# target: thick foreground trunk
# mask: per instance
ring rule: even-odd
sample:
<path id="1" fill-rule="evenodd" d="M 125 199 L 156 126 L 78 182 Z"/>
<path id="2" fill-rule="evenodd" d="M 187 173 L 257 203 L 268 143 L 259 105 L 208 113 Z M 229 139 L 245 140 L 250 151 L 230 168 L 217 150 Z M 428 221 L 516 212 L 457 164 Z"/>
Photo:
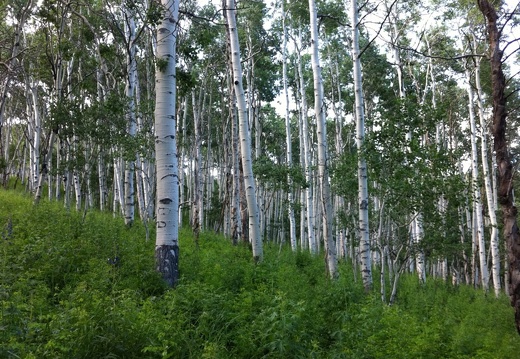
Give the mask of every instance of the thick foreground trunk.
<path id="1" fill-rule="evenodd" d="M 156 245 L 155 254 L 157 270 L 169 286 L 174 286 L 178 279 L 178 264 L 179 258 L 178 235 L 179 189 L 178 165 L 177 156 L 175 108 L 176 110 L 176 91 L 175 70 L 177 25 L 179 0 L 161 0 L 164 10 L 163 19 L 157 30 L 157 51 L 156 86 L 155 132 L 157 204 L 156 209 Z"/>
<path id="2" fill-rule="evenodd" d="M 487 20 L 487 26 L 490 48 L 490 60 L 492 79 L 493 113 L 493 126 L 494 146 L 498 171 L 498 201 L 503 211 L 504 235 L 507 244 L 508 258 L 508 281 L 510 301 L 515 310 L 515 321 L 517 330 L 520 335 L 520 232 L 516 222 L 517 216 L 517 209 L 513 204 L 513 184 L 512 180 L 513 170 L 508 148 L 506 136 L 506 119 L 507 115 L 505 90 L 506 82 L 502 67 L 502 57 L 503 53 L 500 49 L 499 44 L 501 33 L 498 29 L 497 22 L 498 18 L 495 8 L 486 0 L 478 0 L 479 8 Z"/>

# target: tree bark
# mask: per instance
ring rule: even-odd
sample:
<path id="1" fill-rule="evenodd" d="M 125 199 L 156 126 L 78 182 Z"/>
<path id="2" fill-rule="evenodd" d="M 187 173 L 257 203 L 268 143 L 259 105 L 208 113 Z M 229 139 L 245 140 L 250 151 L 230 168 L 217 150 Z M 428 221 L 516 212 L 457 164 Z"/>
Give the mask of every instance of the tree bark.
<path id="1" fill-rule="evenodd" d="M 315 226 L 315 212 L 313 208 L 313 182 L 311 154 L 311 146 L 309 136 L 309 123 L 307 113 L 308 109 L 305 91 L 305 82 L 303 72 L 301 51 L 303 40 L 302 42 L 301 27 L 298 30 L 298 44 L 300 48 L 297 51 L 297 63 L 301 101 L 300 119 L 302 126 L 302 139 L 303 145 L 304 159 L 303 164 L 307 186 L 304 190 L 305 196 L 304 204 L 307 223 L 307 238 L 309 250 L 313 254 L 317 253 L 316 235 Z"/>
<path id="2" fill-rule="evenodd" d="M 234 0 L 226 0 L 225 8 L 226 18 L 230 43 L 231 59 L 233 67 L 233 80 L 238 110 L 241 159 L 244 176 L 244 187 L 246 198 L 249 221 L 249 235 L 255 261 L 262 261 L 263 257 L 263 251 L 262 240 L 260 230 L 258 208 L 256 196 L 256 186 L 252 169 L 251 143 L 248 119 L 248 111 L 242 81 L 243 74 L 240 56 L 240 49 L 235 14 L 236 8 Z"/>
<path id="3" fill-rule="evenodd" d="M 174 286 L 179 279 L 178 268 L 179 255 L 178 234 L 179 190 L 178 165 L 176 139 L 176 79 L 175 75 L 177 26 L 178 20 L 179 0 L 160 0 L 164 10 L 162 20 L 157 29 L 157 45 L 156 94 L 155 117 L 155 138 L 157 186 L 156 225 L 156 246 L 155 250 L 156 268 L 169 286 Z"/>
<path id="4" fill-rule="evenodd" d="M 126 7 L 124 10 L 125 24 L 127 60 L 126 67 L 127 71 L 126 78 L 126 95 L 128 102 L 128 111 L 126 115 L 127 127 L 127 134 L 133 139 L 136 135 L 135 90 L 135 81 L 137 73 L 137 67 L 135 55 L 136 51 L 135 36 L 135 24 L 134 15 L 131 10 Z M 125 159 L 124 186 L 124 215 L 125 223 L 128 227 L 132 225 L 135 217 L 135 186 L 134 182 L 135 164 L 134 148 L 128 153 L 132 153 L 132 159 Z"/>
<path id="5" fill-rule="evenodd" d="M 318 174 L 320 186 L 320 199 L 322 212 L 323 234 L 326 260 L 328 272 L 331 278 L 337 277 L 337 261 L 335 244 L 333 240 L 332 219 L 332 203 L 329 178 L 328 150 L 326 130 L 326 122 L 325 109 L 323 97 L 323 81 L 321 71 L 319 56 L 319 44 L 317 22 L 317 12 L 316 5 L 314 0 L 309 0 L 309 4 L 311 35 L 311 54 L 314 84 L 314 96 L 315 104 L 314 108 L 316 117 L 318 146 Z"/>
<path id="6" fill-rule="evenodd" d="M 499 45 L 501 34 L 497 24 L 498 16 L 494 7 L 486 0 L 478 0 L 479 8 L 487 20 L 487 29 L 490 47 L 489 51 L 491 70 L 493 105 L 493 125 L 492 129 L 498 170 L 498 185 L 497 198 L 503 212 L 504 234 L 507 243 L 508 257 L 508 281 L 510 301 L 515 310 L 515 322 L 518 333 L 520 334 L 520 233 L 517 223 L 517 209 L 513 203 L 513 169 L 508 149 L 506 134 L 507 103 L 505 93 L 506 82 L 502 67 L 502 59 L 503 53 Z"/>
<path id="7" fill-rule="evenodd" d="M 490 241 L 492 266 L 492 274 L 495 296 L 498 297 L 501 289 L 500 274 L 500 261 L 499 238 L 498 224 L 496 214 L 496 210 L 491 175 L 489 167 L 488 152 L 487 129 L 484 112 L 484 107 L 482 101 L 482 94 L 483 94 L 480 82 L 480 59 L 477 59 L 475 69 L 475 81 L 477 93 L 477 101 L 480 124 L 481 138 L 481 151 L 483 175 L 484 179 L 488 211 L 491 227 L 491 237 Z"/>
<path id="8" fill-rule="evenodd" d="M 481 285 L 486 292 L 489 287 L 489 273 L 487 265 L 486 253 L 484 237 L 484 227 L 482 209 L 481 195 L 479 182 L 478 159 L 478 155 L 476 139 L 476 128 L 474 112 L 474 106 L 473 91 L 470 79 L 471 75 L 468 69 L 466 73 L 468 83 L 467 84 L 467 88 L 469 101 L 468 108 L 469 112 L 471 135 L 470 133 L 471 147 L 472 177 L 472 184 L 473 202 L 475 207 L 476 225 L 476 230 L 480 268 Z"/>
<path id="9" fill-rule="evenodd" d="M 365 136 L 364 115 L 364 102 L 362 90 L 362 79 L 360 59 L 359 42 L 358 13 L 357 0 L 352 0 L 351 16 L 352 26 L 352 50 L 355 98 L 356 122 L 356 132 L 358 160 L 358 194 L 359 216 L 360 247 L 361 267 L 363 284 L 366 291 L 372 290 L 371 254 L 369 232 L 369 217 L 368 208 L 369 202 L 368 191 L 367 168 L 366 162 L 362 155 L 362 148 Z"/>
<path id="10" fill-rule="evenodd" d="M 292 167 L 292 147 L 291 132 L 289 100 L 287 70 L 287 31 L 285 23 L 286 14 L 282 2 L 283 24 L 283 47 L 282 51 L 283 61 L 283 83 L 285 102 L 285 113 L 286 135 L 286 165 L 290 170 Z M 287 194 L 289 205 L 288 210 L 290 229 L 290 243 L 293 251 L 297 251 L 296 231 L 296 227 L 294 209 L 294 193 L 292 177 L 291 177 L 290 172 L 287 177 L 289 189 Z"/>

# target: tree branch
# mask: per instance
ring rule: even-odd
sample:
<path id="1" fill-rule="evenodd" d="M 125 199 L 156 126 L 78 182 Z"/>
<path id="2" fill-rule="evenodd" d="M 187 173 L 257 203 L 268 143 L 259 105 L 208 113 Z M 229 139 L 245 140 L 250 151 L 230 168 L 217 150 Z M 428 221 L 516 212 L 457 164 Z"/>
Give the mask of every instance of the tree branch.
<path id="1" fill-rule="evenodd" d="M 375 40 L 379 35 L 382 30 L 383 27 L 385 22 L 389 17 L 392 9 L 393 7 L 397 2 L 397 0 L 394 0 L 393 2 L 388 9 L 387 13 L 386 13 L 385 17 L 381 23 L 379 28 L 375 36 L 369 42 L 360 52 L 359 57 L 360 59 L 363 54 L 368 48 Z M 354 26 L 358 26 L 358 24 L 354 24 Z"/>
<path id="2" fill-rule="evenodd" d="M 513 15 L 517 14 L 516 11 L 520 4 L 520 3 L 517 3 L 517 4 L 513 10 L 508 14 L 508 16 L 502 26 L 498 29 L 500 35 L 501 34 L 502 34 L 503 29 L 504 29 L 508 22 L 512 19 Z"/>
<path id="3" fill-rule="evenodd" d="M 449 61 L 456 60 L 478 57 L 485 58 L 486 56 L 487 55 L 477 54 L 471 54 L 459 55 L 450 57 L 437 55 L 433 55 L 427 54 L 423 52 L 412 48 L 395 45 L 397 47 L 401 50 L 410 51 L 416 54 L 423 56 L 423 57 L 437 59 Z"/>

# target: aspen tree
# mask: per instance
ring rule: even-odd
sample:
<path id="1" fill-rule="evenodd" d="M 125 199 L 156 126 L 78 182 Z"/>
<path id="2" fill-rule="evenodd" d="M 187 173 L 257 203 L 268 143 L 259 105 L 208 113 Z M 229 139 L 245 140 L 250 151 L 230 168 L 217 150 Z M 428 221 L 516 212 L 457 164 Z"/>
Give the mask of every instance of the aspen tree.
<path id="1" fill-rule="evenodd" d="M 303 155 L 304 160 L 303 164 L 307 186 L 304 190 L 305 194 L 305 200 L 304 204 L 306 212 L 308 243 L 309 250 L 313 254 L 317 253 L 316 235 L 315 226 L 315 212 L 313 206 L 313 182 L 311 156 L 311 147 L 309 133 L 309 121 L 307 113 L 308 108 L 305 91 L 305 83 L 302 65 L 302 58 L 301 54 L 303 41 L 302 40 L 301 28 L 298 28 L 297 66 L 299 81 L 299 87 L 301 100 L 300 121 L 302 125 Z"/>
<path id="2" fill-rule="evenodd" d="M 98 32 L 91 23 L 88 18 L 78 11 L 72 10 L 73 14 L 81 19 L 83 24 L 87 26 L 92 33 L 94 42 L 96 59 L 98 63 L 96 70 L 96 87 L 97 101 L 101 104 L 105 102 L 109 91 L 107 81 L 108 68 L 105 59 L 101 54 L 101 40 Z M 98 189 L 99 193 L 99 208 L 102 212 L 106 209 L 106 205 L 108 198 L 108 191 L 107 182 L 106 167 L 104 155 L 105 149 L 100 143 L 97 150 Z M 59 198 L 61 192 L 60 189 L 61 176 L 57 176 L 56 181 L 56 198 Z M 65 146 L 64 141 L 60 141 L 60 146 Z M 102 126 L 98 119 L 98 126 Z M 65 152 L 63 148 L 61 152 Z"/>
<path id="3" fill-rule="evenodd" d="M 136 46 L 135 42 L 136 34 L 136 26 L 133 11 L 125 5 L 124 8 L 125 30 L 126 49 L 126 87 L 125 91 L 128 102 L 128 107 L 126 116 L 127 126 L 127 132 L 131 139 L 136 136 L 136 119 L 135 96 L 135 85 L 137 72 L 136 55 Z M 135 217 L 135 186 L 134 182 L 135 166 L 135 157 L 133 154 L 131 159 L 125 159 L 124 184 L 124 215 L 125 223 L 128 227 L 132 225 Z"/>
<path id="4" fill-rule="evenodd" d="M 238 111 L 239 125 L 240 148 L 243 173 L 243 180 L 249 218 L 249 235 L 255 261 L 262 261 L 263 257 L 263 253 L 262 240 L 260 231 L 258 207 L 256 196 L 256 186 L 252 168 L 251 143 L 248 119 L 248 111 L 242 81 L 242 70 L 239 41 L 236 23 L 236 8 L 234 0 L 225 0 L 225 12 L 228 29 L 232 65 L 234 90 L 236 98 Z"/>
<path id="5" fill-rule="evenodd" d="M 27 19 L 31 12 L 34 5 L 34 0 L 29 0 L 23 8 L 21 9 L 19 18 L 16 21 L 13 43 L 11 52 L 11 56 L 7 63 L 3 63 L 7 68 L 9 70 L 15 70 L 20 63 L 18 56 L 22 50 L 21 47 L 23 36 L 23 32 Z M 8 99 L 8 94 L 11 85 L 13 73 L 8 72 L 7 75 L 0 85 L 0 160 L 3 155 L 5 159 L 7 159 L 8 147 L 8 141 L 6 141 L 5 148 L 5 156 L 3 153 L 2 148 L 3 144 L 2 139 L 2 129 L 4 125 L 4 122 L 6 103 Z"/>
<path id="6" fill-rule="evenodd" d="M 194 90 L 191 91 L 193 114 L 194 132 L 194 154 L 193 158 L 195 163 L 194 164 L 192 200 L 192 226 L 196 243 L 197 243 L 203 223 L 202 221 L 203 215 L 203 203 L 202 160 L 201 147 L 202 139 L 201 135 L 202 127 L 202 111 L 203 105 L 201 99 L 203 92 L 203 87 L 201 87 L 199 99 L 198 100 Z"/>
<path id="7" fill-rule="evenodd" d="M 239 126 L 236 108 L 236 102 L 234 99 L 233 92 L 232 79 L 230 79 L 230 93 L 233 98 L 233 103 L 230 107 L 230 114 L 232 125 L 232 177 L 233 175 L 232 186 L 231 223 L 231 231 L 233 243 L 237 244 L 242 237 L 242 215 L 240 203 L 241 193 L 243 190 L 243 184 L 240 180 L 240 154 L 239 131 Z"/>
<path id="8" fill-rule="evenodd" d="M 46 152 L 43 154 L 42 167 L 38 177 L 38 184 L 37 184 L 34 202 L 39 203 L 42 194 L 44 181 L 48 174 L 50 167 L 55 138 L 57 133 L 58 128 L 54 128 L 48 132 Z M 55 69 L 54 74 L 54 96 L 53 100 L 55 104 L 59 104 L 61 100 L 63 89 L 64 63 L 63 54 L 59 48 L 53 60 L 53 65 Z M 63 7 L 60 19 L 60 24 L 57 30 L 58 40 L 59 44 L 61 42 L 65 29 L 67 19 L 67 15 Z"/>
<path id="9" fill-rule="evenodd" d="M 320 190 L 320 194 L 319 199 L 321 203 L 324 245 L 328 273 L 331 278 L 337 277 L 337 261 L 335 244 L 333 240 L 332 213 L 332 202 L 329 178 L 328 150 L 326 130 L 326 119 L 323 90 L 323 81 L 320 64 L 319 53 L 319 46 L 316 4 L 314 0 L 309 0 L 310 23 L 311 35 L 311 55 L 314 83 L 314 99 L 315 103 L 314 107 L 317 126 L 318 158 L 318 167 Z"/>
<path id="10" fill-rule="evenodd" d="M 178 239 L 179 183 L 176 138 L 176 47 L 178 23 L 179 0 L 160 0 L 163 7 L 162 20 L 157 28 L 156 75 L 155 135 L 157 196 L 156 213 L 157 217 L 156 224 L 156 243 L 155 254 L 157 270 L 169 286 L 174 286 L 178 279 L 179 248 Z"/>
<path id="11" fill-rule="evenodd" d="M 488 213 L 491 227 L 491 236 L 490 240 L 492 267 L 492 275 L 495 294 L 498 298 L 501 289 L 500 274 L 500 259 L 499 242 L 498 223 L 496 213 L 496 208 L 491 176 L 491 172 L 489 167 L 487 133 L 487 127 L 484 113 L 483 98 L 483 93 L 480 78 L 480 72 L 481 58 L 477 58 L 475 65 L 475 83 L 477 94 L 478 117 L 479 117 L 481 136 L 481 154 L 482 168 L 484 180 Z M 475 45 L 475 37 L 474 42 Z"/>
<path id="12" fill-rule="evenodd" d="M 470 137 L 471 143 L 472 185 L 473 201 L 475 210 L 476 222 L 476 230 L 478 249 L 480 268 L 480 278 L 483 289 L 487 291 L 489 284 L 489 277 L 487 265 L 485 244 L 484 235 L 484 224 L 482 212 L 482 205 L 479 181 L 478 160 L 478 156 L 476 138 L 476 128 L 474 110 L 474 96 L 471 84 L 471 75 L 468 69 L 466 71 L 467 83 L 467 88 L 469 100 L 468 106 L 469 112 L 470 127 L 471 133 Z"/>
<path id="13" fill-rule="evenodd" d="M 284 1 L 282 1 L 283 44 L 282 53 L 283 77 L 283 83 L 285 103 L 285 115 L 286 137 L 286 165 L 290 170 L 292 167 L 292 150 L 291 129 L 290 118 L 289 97 L 287 73 L 287 30 L 285 22 L 287 14 L 284 7 Z M 297 251 L 296 232 L 296 227 L 294 209 L 294 193 L 292 179 L 290 173 L 288 175 L 288 184 L 289 188 L 287 193 L 289 205 L 288 211 L 290 230 L 290 243 L 293 251 Z"/>
<path id="14" fill-rule="evenodd" d="M 426 280 L 424 252 L 420 248 L 420 243 L 424 234 L 422 222 L 423 222 L 422 214 L 418 212 L 411 213 L 411 221 L 409 226 L 410 240 L 415 252 L 415 269 L 417 272 L 419 279 L 423 284 Z M 399 49 L 399 31 L 398 26 L 399 18 L 399 14 L 396 3 L 394 7 L 390 8 L 385 4 L 389 17 L 393 19 L 390 29 L 391 42 L 397 75 L 398 83 L 398 94 L 400 100 L 404 100 L 406 96 L 403 75 L 403 66 Z M 406 142 L 409 143 L 412 139 L 412 133 L 410 129 L 405 136 Z"/>
<path id="15" fill-rule="evenodd" d="M 356 132 L 356 139 L 358 155 L 358 196 L 359 216 L 360 250 L 361 268 L 363 284 L 366 291 L 372 290 L 371 254 L 369 232 L 369 216 L 368 209 L 369 201 L 368 192 L 367 169 L 366 161 L 362 154 L 362 149 L 365 135 L 364 114 L 364 102 L 362 88 L 362 80 L 359 45 L 359 25 L 357 0 L 352 0 L 351 9 L 352 47 L 353 70 L 355 98 Z"/>

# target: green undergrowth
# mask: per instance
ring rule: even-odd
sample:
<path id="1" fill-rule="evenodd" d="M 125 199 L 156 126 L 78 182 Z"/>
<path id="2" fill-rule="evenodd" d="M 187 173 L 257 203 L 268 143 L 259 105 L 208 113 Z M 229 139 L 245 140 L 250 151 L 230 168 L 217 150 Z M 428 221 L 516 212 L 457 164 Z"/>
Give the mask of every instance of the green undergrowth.
<path id="1" fill-rule="evenodd" d="M 121 219 L 99 212 L 82 213 L 68 212 L 60 204 L 44 202 L 34 208 L 30 198 L 0 190 L 0 358 L 518 358 L 520 342 L 513 325 L 513 313 L 505 297 L 498 299 L 464 286 L 455 287 L 432 279 L 422 287 L 413 276 L 402 277 L 397 304 L 390 307 L 381 303 L 376 292 L 366 295 L 347 264 L 341 264 L 339 280 L 332 282 L 327 279 L 323 258 L 303 253 L 293 253 L 287 248 L 266 244 L 264 262 L 255 266 L 250 250 L 245 246 L 233 246 L 224 237 L 203 232 L 197 249 L 188 229 L 181 231 L 180 284 L 173 290 L 167 289 L 154 271 L 154 241 L 145 241 L 145 229 L 138 223 L 128 230 Z"/>

